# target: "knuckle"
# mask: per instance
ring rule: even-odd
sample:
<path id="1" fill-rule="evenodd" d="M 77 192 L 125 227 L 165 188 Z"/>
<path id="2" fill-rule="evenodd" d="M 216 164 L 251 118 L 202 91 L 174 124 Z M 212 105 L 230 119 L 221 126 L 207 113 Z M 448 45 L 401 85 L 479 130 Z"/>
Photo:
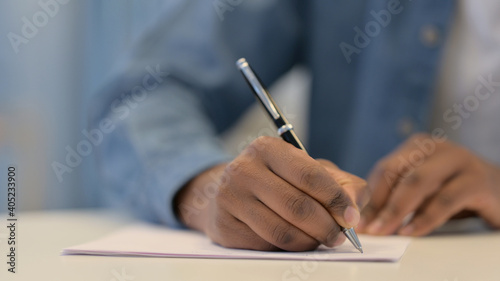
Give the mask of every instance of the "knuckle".
<path id="1" fill-rule="evenodd" d="M 259 167 L 260 164 L 253 160 L 246 157 L 238 157 L 225 167 L 225 168 L 223 177 L 227 179 L 226 182 L 231 185 L 243 185 L 247 182 L 252 179 L 256 179 Z"/>
<path id="2" fill-rule="evenodd" d="M 284 246 L 291 244 L 295 239 L 295 235 L 292 233 L 290 228 L 281 224 L 278 224 L 273 226 L 270 233 L 271 233 L 271 237 L 274 242 L 274 244 L 281 248 Z"/>
<path id="3" fill-rule="evenodd" d="M 388 204 L 386 208 L 384 209 L 383 213 L 384 213 L 386 218 L 390 218 L 399 217 L 402 213 L 402 208 L 399 206 L 395 204 Z"/>
<path id="4" fill-rule="evenodd" d="M 335 213 L 343 213 L 343 212 L 350 204 L 350 200 L 346 193 L 345 193 L 339 188 L 338 188 L 333 191 L 331 196 L 329 200 L 327 201 L 326 206 L 329 210 L 331 210 Z"/>
<path id="5" fill-rule="evenodd" d="M 289 197 L 285 203 L 287 209 L 291 212 L 295 219 L 304 220 L 305 220 L 311 217 L 314 213 L 314 206 L 310 199 L 308 197 L 304 196 L 300 196 L 296 197 Z"/>
<path id="6" fill-rule="evenodd" d="M 249 165 L 249 163 L 241 160 L 241 158 L 236 158 L 225 167 L 224 172 L 225 174 L 230 175 L 236 175 L 243 171 L 247 170 Z"/>
<path id="7" fill-rule="evenodd" d="M 440 208 L 446 208 L 452 206 L 454 199 L 453 201 L 453 197 L 447 194 L 443 193 L 436 195 L 436 200 Z"/>
<path id="8" fill-rule="evenodd" d="M 402 175 L 400 182 L 406 186 L 411 186 L 413 187 L 420 186 L 421 183 L 423 178 L 421 174 L 421 173 L 418 172 L 414 170 L 412 170 L 412 171 L 405 175 Z"/>
<path id="9" fill-rule="evenodd" d="M 230 180 L 234 180 L 234 177 L 236 177 L 239 175 L 244 175 L 249 171 L 253 170 L 251 161 L 247 161 L 244 157 L 238 157 L 235 159 L 225 167 L 224 171 L 224 175 L 230 179 Z"/>
<path id="10" fill-rule="evenodd" d="M 371 217 L 375 215 L 376 213 L 380 208 L 379 204 L 372 201 L 371 201 L 366 205 L 365 205 L 362 211 L 363 215 L 367 217 Z"/>
<path id="11" fill-rule="evenodd" d="M 429 210 L 424 210 L 424 211 L 419 213 L 418 216 L 419 217 L 414 218 L 412 223 L 415 225 L 415 228 L 422 228 L 427 227 L 436 220 L 436 216 L 432 214 Z"/>
<path id="12" fill-rule="evenodd" d="M 252 162 L 255 158 L 260 159 L 264 158 L 268 154 L 274 152 L 275 150 L 277 139 L 273 137 L 265 136 L 260 136 L 254 140 L 244 149 L 240 155 Z"/>
<path id="13" fill-rule="evenodd" d="M 268 136 L 260 136 L 257 138 L 249 144 L 248 148 L 253 149 L 259 152 L 264 151 L 265 151 L 267 147 L 268 147 L 272 144 L 273 140 L 273 138 Z"/>
<path id="14" fill-rule="evenodd" d="M 306 165 L 301 168 L 300 173 L 300 178 L 299 183 L 303 186 L 313 187 L 318 186 L 318 184 L 324 181 L 325 175 L 324 171 L 323 171 L 321 166 L 311 165 Z"/>

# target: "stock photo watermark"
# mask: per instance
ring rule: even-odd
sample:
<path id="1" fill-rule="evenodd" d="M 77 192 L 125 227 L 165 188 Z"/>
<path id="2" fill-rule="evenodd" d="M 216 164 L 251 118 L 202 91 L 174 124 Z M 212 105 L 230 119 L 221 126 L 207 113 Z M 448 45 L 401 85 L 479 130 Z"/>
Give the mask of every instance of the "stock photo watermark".
<path id="1" fill-rule="evenodd" d="M 484 102 L 490 98 L 500 87 L 500 81 L 493 81 L 493 74 L 489 74 L 488 77 L 480 76 L 478 78 L 478 84 L 475 89 L 473 94 L 466 96 L 461 103 L 455 103 L 450 109 L 446 110 L 443 114 L 443 120 L 447 123 L 452 123 L 451 127 L 454 131 L 460 128 L 464 120 L 470 118 L 473 112 L 477 111 L 482 102 Z"/>
<path id="2" fill-rule="evenodd" d="M 245 0 L 214 0 L 212 3 L 215 11 L 222 22 L 225 18 L 225 13 L 229 12 L 233 12 L 237 6 L 241 5 Z"/>
<path id="3" fill-rule="evenodd" d="M 444 129 L 440 128 L 435 128 L 429 137 L 421 136 L 423 137 L 414 137 L 413 142 L 417 148 L 411 151 L 407 157 L 399 156 L 398 158 L 399 164 L 398 164 L 396 172 L 390 170 L 386 170 L 384 174 L 385 179 L 387 184 L 392 187 L 394 183 L 398 180 L 404 179 L 410 175 L 415 169 L 424 164 L 426 158 L 432 155 L 436 150 L 437 144 L 445 142 L 447 139 L 447 137 Z"/>
<path id="4" fill-rule="evenodd" d="M 15 53 L 17 54 L 20 52 L 20 48 L 22 44 L 26 45 L 38 34 L 40 29 L 44 28 L 49 23 L 50 19 L 54 18 L 60 11 L 61 5 L 65 5 L 71 1 L 69 0 L 39 0 L 38 3 L 39 9 L 30 17 L 23 16 L 21 19 L 22 25 L 19 33 L 11 32 L 7 33 L 7 37 Z"/>
<path id="5" fill-rule="evenodd" d="M 111 270 L 111 273 L 113 277 L 109 280 L 112 281 L 130 281 L 135 280 L 135 276 L 132 275 L 127 273 L 124 267 L 123 268 L 122 266 L 121 271 L 119 271 L 115 269 Z"/>
<path id="6" fill-rule="evenodd" d="M 318 270 L 320 261 L 328 261 L 331 255 L 336 255 L 335 252 L 328 251 L 324 251 L 324 248 L 318 248 L 309 255 L 307 255 L 313 259 L 303 261 L 299 264 L 292 265 L 291 267 L 283 272 L 281 278 L 282 281 L 303 281 L 307 280 Z M 339 235 L 343 235 L 341 232 Z"/>
<path id="7" fill-rule="evenodd" d="M 317 269 L 319 267 L 318 260 L 316 257 L 318 251 L 315 251 L 313 255 L 314 255 L 314 260 L 304 261 L 299 265 L 294 265 L 289 269 L 284 272 L 283 272 L 281 280 L 284 281 L 301 281 L 309 279 L 309 278 L 313 272 L 314 273 Z"/>
<path id="8" fill-rule="evenodd" d="M 18 229 L 17 206 L 17 194 L 18 184 L 17 170 L 14 165 L 7 167 L 6 172 L 7 178 L 6 186 L 7 212 L 6 225 L 7 233 L 6 237 L 7 251 L 6 259 L 7 258 L 6 264 L 8 264 L 7 271 L 11 273 L 16 273 L 17 267 L 17 263 L 19 258 L 17 254 L 18 240 Z"/>
<path id="9" fill-rule="evenodd" d="M 369 46 L 373 38 L 377 37 L 381 33 L 382 29 L 387 27 L 391 22 L 394 16 L 399 14 L 405 9 L 400 0 L 389 0 L 387 4 L 386 8 L 379 11 L 372 10 L 370 13 L 372 19 L 366 23 L 363 29 L 356 25 L 353 29 L 355 33 L 352 43 L 340 42 L 339 46 L 347 62 L 351 63 L 353 54 L 359 55 L 363 49 Z"/>
<path id="10" fill-rule="evenodd" d="M 83 138 L 73 147 L 68 144 L 65 148 L 66 153 L 64 161 L 52 161 L 51 166 L 59 182 L 62 183 L 64 174 L 70 173 L 81 164 L 84 158 L 92 154 L 94 148 L 100 145 L 103 141 L 106 135 L 111 133 L 116 129 L 115 120 L 108 118 L 104 118 L 90 130 L 84 129 L 81 131 Z M 146 100 L 150 92 L 156 89 L 167 77 L 168 73 L 160 70 L 160 64 L 153 67 L 148 65 L 145 69 L 147 73 L 143 77 L 140 85 L 133 87 L 130 92 L 124 93 L 113 101 L 110 106 L 110 112 L 117 116 L 118 121 L 125 120 L 130 114 L 132 110 L 138 106 L 138 104 Z"/>
<path id="11" fill-rule="evenodd" d="M 444 122 L 450 125 L 452 130 L 457 130 L 462 126 L 464 121 L 472 117 L 473 113 L 477 111 L 479 107 L 495 94 L 500 88 L 500 81 L 493 81 L 493 73 L 486 76 L 480 75 L 477 79 L 478 83 L 475 88 L 473 93 L 469 94 L 459 103 L 455 103 L 445 110 L 442 116 Z M 390 187 L 397 179 L 403 179 L 411 174 L 415 169 L 424 164 L 426 158 L 432 155 L 436 150 L 436 146 L 441 143 L 445 142 L 448 138 L 446 131 L 442 128 L 436 128 L 432 130 L 430 137 L 416 138 L 413 141 L 417 148 L 410 152 L 407 158 L 401 156 L 398 158 L 399 162 L 396 173 L 388 170 L 383 174 L 387 183 Z"/>

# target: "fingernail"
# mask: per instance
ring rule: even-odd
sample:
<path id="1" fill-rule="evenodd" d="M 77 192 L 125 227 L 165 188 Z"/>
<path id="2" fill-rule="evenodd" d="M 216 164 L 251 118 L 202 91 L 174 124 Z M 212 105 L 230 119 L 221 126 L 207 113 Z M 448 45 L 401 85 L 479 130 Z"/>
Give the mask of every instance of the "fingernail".
<path id="1" fill-rule="evenodd" d="M 407 236 L 412 235 L 412 232 L 413 234 L 415 228 L 413 224 L 409 224 L 407 225 L 400 230 L 399 233 L 400 235 L 404 235 Z"/>
<path id="2" fill-rule="evenodd" d="M 358 210 L 351 206 L 348 206 L 344 214 L 344 219 L 347 224 L 352 227 L 357 225 L 359 223 L 360 219 L 360 214 Z"/>
<path id="3" fill-rule="evenodd" d="M 367 227 L 367 233 L 372 234 L 378 234 L 382 228 L 383 226 L 383 222 L 380 220 L 376 220 Z"/>

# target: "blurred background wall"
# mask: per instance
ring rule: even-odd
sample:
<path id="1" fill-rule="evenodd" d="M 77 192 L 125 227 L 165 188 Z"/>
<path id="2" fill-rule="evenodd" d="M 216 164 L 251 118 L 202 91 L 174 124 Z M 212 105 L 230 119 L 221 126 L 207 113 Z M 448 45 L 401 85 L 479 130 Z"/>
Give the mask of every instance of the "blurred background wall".
<path id="1" fill-rule="evenodd" d="M 82 159 L 82 163 L 59 178 L 53 169 L 52 162 L 65 163 L 67 145 L 74 148 L 83 137 L 85 109 L 88 105 L 88 99 L 106 80 L 112 68 L 122 53 L 159 13 L 162 1 L 127 1 L 23 0 L 23 1 L 0 1 L 0 187 L 0 212 L 6 211 L 6 188 L 7 167 L 13 164 L 17 166 L 18 186 L 18 207 L 24 210 L 92 206 L 100 204 L 96 195 L 97 188 L 92 167 L 92 154 Z"/>
<path id="2" fill-rule="evenodd" d="M 92 207 L 100 205 L 98 193 L 100 186 L 94 165 L 93 153 L 83 158 L 80 163 L 58 175 L 54 170 L 54 163 L 66 164 L 68 148 L 74 150 L 80 141 L 86 139 L 82 132 L 85 128 L 86 109 L 92 105 L 88 99 L 107 82 L 115 65 L 120 62 L 120 57 L 160 15 L 164 11 L 184 0 L 157 1 L 89 0 L 85 1 L 67 0 L 0 1 L 0 213 L 7 210 L 6 197 L 7 169 L 9 165 L 16 165 L 18 184 L 17 190 L 18 208 L 22 210 L 57 209 L 61 208 Z M 301 136 L 305 136 L 303 121 L 299 118 L 305 115 L 304 106 L 309 78 L 303 69 L 297 69 L 271 89 Z M 229 150 L 236 153 L 252 139 L 264 134 L 269 135 L 273 128 L 259 108 L 253 108 L 235 129 L 224 135 Z"/>

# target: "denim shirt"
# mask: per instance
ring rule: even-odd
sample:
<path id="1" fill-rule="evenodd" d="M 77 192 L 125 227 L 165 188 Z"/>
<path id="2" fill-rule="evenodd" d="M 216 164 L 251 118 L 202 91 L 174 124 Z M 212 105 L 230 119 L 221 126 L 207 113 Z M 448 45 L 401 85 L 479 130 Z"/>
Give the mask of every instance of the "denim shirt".
<path id="1" fill-rule="evenodd" d="M 179 189 L 197 174 L 214 165 L 232 160 L 221 146 L 219 137 L 255 99 L 235 66 L 235 60 L 246 57 L 265 84 L 269 85 L 293 67 L 299 64 L 308 68 L 312 74 L 312 93 L 310 99 L 308 149 L 311 156 L 329 159 L 345 170 L 364 177 L 377 160 L 389 153 L 413 132 L 427 130 L 433 93 L 443 44 L 452 18 L 454 1 L 372 0 L 368 1 L 314 0 L 205 1 L 183 0 L 165 10 L 163 15 L 140 39 L 122 63 L 114 80 L 95 97 L 90 113 L 90 128 L 99 129 L 104 124 L 106 130 L 103 143 L 97 147 L 104 189 L 110 204 L 124 206 L 146 218 L 175 227 L 181 226 L 174 212 L 173 199 Z M 199 194 L 194 211 L 203 212 L 210 194 Z"/>

